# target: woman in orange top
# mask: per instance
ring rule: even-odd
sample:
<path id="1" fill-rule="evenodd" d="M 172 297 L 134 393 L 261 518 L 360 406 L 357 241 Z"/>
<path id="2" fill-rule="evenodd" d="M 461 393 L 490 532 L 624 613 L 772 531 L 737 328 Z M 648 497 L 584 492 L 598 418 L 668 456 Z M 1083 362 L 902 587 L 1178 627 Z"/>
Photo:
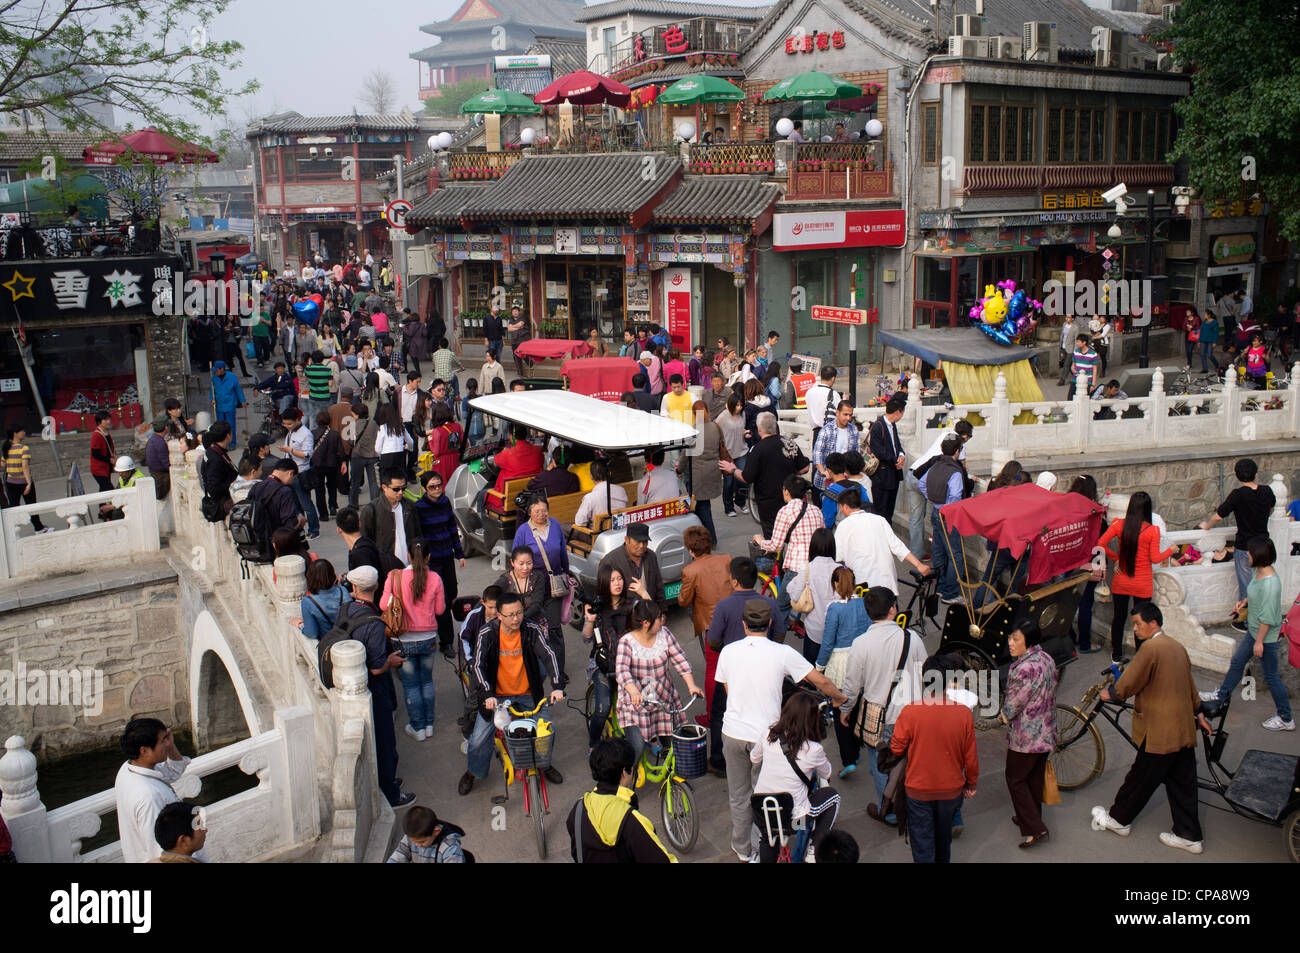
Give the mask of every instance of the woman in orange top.
<path id="1" fill-rule="evenodd" d="M 1099 544 L 1116 563 L 1111 585 L 1114 613 L 1111 625 L 1112 657 L 1116 662 L 1122 657 L 1124 630 L 1130 611 L 1130 599 L 1135 604 L 1151 600 L 1153 593 L 1153 565 L 1168 559 L 1175 552 L 1172 548 L 1162 553 L 1159 548 L 1160 536 L 1158 528 L 1152 524 L 1152 502 L 1148 493 L 1140 491 L 1132 494 L 1124 520 L 1115 520 L 1100 539 Z M 1108 544 L 1113 538 L 1118 540 L 1118 553 L 1114 552 Z"/>

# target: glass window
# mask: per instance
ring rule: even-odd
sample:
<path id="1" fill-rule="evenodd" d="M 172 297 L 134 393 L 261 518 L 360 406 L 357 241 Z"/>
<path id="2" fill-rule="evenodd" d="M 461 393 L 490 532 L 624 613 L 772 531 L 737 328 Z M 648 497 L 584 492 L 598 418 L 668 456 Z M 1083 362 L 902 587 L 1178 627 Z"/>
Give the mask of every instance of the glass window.
<path id="1" fill-rule="evenodd" d="M 932 166 L 937 164 L 940 146 L 939 139 L 940 103 L 923 103 L 923 136 L 922 165 Z"/>
<path id="2" fill-rule="evenodd" d="M 968 157 L 970 161 L 979 162 L 984 161 L 985 135 L 985 119 L 986 107 L 977 105 L 971 108 L 970 143 Z"/>
<path id="3" fill-rule="evenodd" d="M 1060 130 L 1062 109 L 1058 108 L 1050 108 L 1047 115 L 1046 144 L 1046 162 L 1057 162 L 1061 161 L 1060 140 Z"/>
<path id="4" fill-rule="evenodd" d="M 1019 161 L 1033 163 L 1035 159 L 1034 126 L 1034 110 L 1030 108 L 1020 109 L 1021 134 L 1020 139 L 1021 148 Z"/>
<path id="5" fill-rule="evenodd" d="M 1115 158 L 1117 162 L 1127 162 L 1129 157 L 1129 129 L 1131 114 L 1126 111 L 1120 111 L 1117 116 L 1116 129 Z"/>
<path id="6" fill-rule="evenodd" d="M 1148 162 L 1157 161 L 1157 115 L 1153 112 L 1143 112 L 1143 133 L 1141 161 Z"/>
<path id="7" fill-rule="evenodd" d="M 936 301 L 949 301 L 951 294 L 952 268 L 952 259 L 944 257 L 918 257 L 917 298 L 921 300 Z"/>
<path id="8" fill-rule="evenodd" d="M 1002 153 L 1001 146 L 1002 110 L 997 107 L 991 107 L 988 111 L 987 145 L 988 149 L 987 160 L 991 162 L 998 162 L 1002 160 Z"/>

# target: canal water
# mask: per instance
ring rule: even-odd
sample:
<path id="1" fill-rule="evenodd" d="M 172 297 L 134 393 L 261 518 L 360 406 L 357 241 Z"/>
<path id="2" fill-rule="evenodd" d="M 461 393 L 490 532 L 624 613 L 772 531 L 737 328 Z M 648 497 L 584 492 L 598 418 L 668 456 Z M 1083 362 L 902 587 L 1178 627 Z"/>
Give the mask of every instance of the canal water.
<path id="1" fill-rule="evenodd" d="M 124 760 L 121 748 L 115 746 L 38 763 L 38 787 L 41 799 L 48 811 L 112 787 Z M 203 778 L 202 791 L 190 803 L 206 806 L 255 787 L 258 783 L 256 775 L 246 775 L 235 765 Z M 119 839 L 116 811 L 102 815 L 101 827 L 96 835 L 81 842 L 82 855 Z M 193 757 L 197 755 L 191 734 L 177 730 L 175 736 L 177 747 L 186 756 Z"/>

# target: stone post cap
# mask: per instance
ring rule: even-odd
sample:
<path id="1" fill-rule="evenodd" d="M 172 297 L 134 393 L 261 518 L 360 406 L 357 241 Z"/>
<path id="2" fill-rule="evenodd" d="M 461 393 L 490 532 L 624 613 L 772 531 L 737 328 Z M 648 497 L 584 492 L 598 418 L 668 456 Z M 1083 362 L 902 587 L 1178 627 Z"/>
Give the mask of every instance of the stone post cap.
<path id="1" fill-rule="evenodd" d="M 365 648 L 358 640 L 345 640 L 334 645 L 330 650 L 335 688 L 345 695 L 355 695 L 364 693 L 367 685 L 367 673 L 365 663 Z"/>
<path id="2" fill-rule="evenodd" d="M 9 737 L 5 743 L 5 754 L 0 757 L 0 790 L 4 795 L 3 805 L 7 816 L 13 816 L 15 812 L 29 809 L 39 803 L 39 796 L 36 790 L 37 764 L 35 756 L 27 749 L 24 737 L 16 735 Z"/>

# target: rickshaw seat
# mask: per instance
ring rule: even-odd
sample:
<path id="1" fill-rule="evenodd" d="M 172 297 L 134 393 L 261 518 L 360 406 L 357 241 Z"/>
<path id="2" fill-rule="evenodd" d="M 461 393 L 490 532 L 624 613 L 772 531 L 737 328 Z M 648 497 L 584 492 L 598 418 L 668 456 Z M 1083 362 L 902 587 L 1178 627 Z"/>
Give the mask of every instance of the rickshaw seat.
<path id="1" fill-rule="evenodd" d="M 485 498 L 487 509 L 492 512 L 503 514 L 513 514 L 515 510 L 514 501 L 517 495 L 525 490 L 527 484 L 532 477 L 528 476 L 511 479 L 505 482 L 503 492 L 488 488 Z"/>

